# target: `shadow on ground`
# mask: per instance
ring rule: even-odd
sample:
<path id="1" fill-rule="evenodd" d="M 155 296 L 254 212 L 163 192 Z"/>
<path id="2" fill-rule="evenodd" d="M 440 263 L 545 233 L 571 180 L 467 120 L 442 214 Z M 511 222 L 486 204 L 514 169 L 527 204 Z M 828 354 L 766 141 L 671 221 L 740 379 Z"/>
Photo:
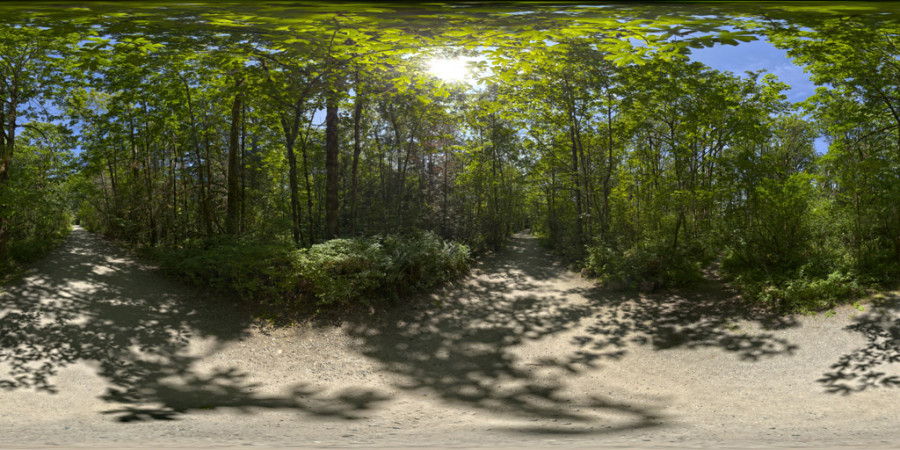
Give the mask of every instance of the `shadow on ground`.
<path id="1" fill-rule="evenodd" d="M 876 304 L 871 312 L 859 315 L 853 319 L 854 323 L 844 328 L 849 331 L 862 334 L 866 344 L 852 352 L 841 356 L 837 362 L 817 381 L 825 387 L 826 392 L 846 395 L 860 392 L 873 388 L 883 388 L 900 387 L 900 367 L 890 365 L 900 363 L 900 296 L 894 296 Z"/>
<path id="2" fill-rule="evenodd" d="M 748 361 L 791 354 L 797 347 L 775 335 L 772 331 L 798 325 L 795 321 L 761 313 L 746 312 L 735 296 L 716 286 L 690 294 L 667 294 L 644 297 L 631 293 L 585 288 L 556 289 L 549 283 L 567 276 L 564 267 L 548 263 L 553 259 L 538 247 L 536 240 L 521 235 L 512 240 L 510 248 L 486 260 L 478 272 L 447 294 L 430 299 L 439 307 L 424 306 L 417 310 L 388 313 L 381 321 L 354 323 L 350 332 L 361 341 L 360 351 L 406 381 L 398 388 L 437 396 L 447 403 L 523 418 L 550 419 L 584 425 L 596 424 L 601 416 L 620 425 L 588 430 L 584 432 L 607 432 L 666 425 L 666 418 L 659 409 L 623 402 L 600 395 L 573 395 L 568 389 L 572 380 L 587 369 L 597 370 L 599 361 L 622 359 L 632 345 L 651 346 L 659 351 L 677 348 L 716 347 Z M 531 361 L 519 356 L 516 350 L 530 341 L 546 340 L 566 331 L 575 336 L 565 347 L 570 353 Z M 551 433 L 573 433 L 573 427 L 529 426 L 514 429 L 520 432 Z M 739 320 L 754 322 L 762 331 L 741 331 L 735 328 Z M 594 392 L 603 390 L 600 382 Z"/>
<path id="3" fill-rule="evenodd" d="M 11 391 L 26 388 L 53 393 L 59 390 L 55 378 L 60 369 L 80 361 L 97 367 L 97 374 L 108 382 L 109 388 L 101 398 L 120 407 L 106 412 L 121 421 L 172 420 L 190 411 L 231 408 L 247 411 L 257 408 L 300 410 L 314 415 L 352 418 L 386 398 L 372 391 L 354 390 L 327 396 L 305 385 L 298 385 L 282 396 L 263 396 L 253 392 L 258 386 L 248 381 L 248 374 L 235 367 L 203 372 L 196 367 L 203 355 L 188 353 L 189 339 L 208 338 L 215 342 L 212 352 L 226 343 L 245 338 L 251 325 L 249 314 L 236 313 L 234 306 L 201 299 L 186 288 L 170 284 L 151 270 L 124 256 L 119 249 L 77 228 L 64 246 L 35 268 L 36 274 L 6 288 L 0 300 L 0 389 Z"/>
<path id="4" fill-rule="evenodd" d="M 672 291 L 647 295 L 616 296 L 600 288 L 574 290 L 573 292 L 590 299 L 595 310 L 599 311 L 584 332 L 575 338 L 573 343 L 579 350 L 567 363 L 592 367 L 599 361 L 619 358 L 625 354 L 629 345 L 651 346 L 654 350 L 712 348 L 734 354 L 738 359 L 751 362 L 764 358 L 792 355 L 797 349 L 796 345 L 777 335 L 776 331 L 799 326 L 797 319 L 754 309 L 743 303 L 738 295 L 714 281 L 688 290 Z"/>
<path id="5" fill-rule="evenodd" d="M 358 342 L 360 352 L 400 379 L 395 388 L 430 395 L 444 404 L 491 411 L 498 416 L 540 421 L 510 430 L 527 433 L 596 433 L 655 427 L 668 424 L 661 405 L 634 404 L 602 395 L 602 381 L 587 392 L 575 393 L 571 388 L 575 379 L 587 370 L 602 375 L 601 362 L 622 359 L 637 345 L 657 350 L 717 348 L 748 362 L 791 354 L 797 348 L 774 331 L 799 325 L 794 320 L 746 310 L 734 294 L 713 283 L 700 289 L 643 296 L 628 292 L 613 292 L 565 280 L 572 277 L 530 238 L 518 235 L 508 249 L 485 260 L 474 275 L 425 301 L 347 324 L 346 332 Z M 225 408 L 251 412 L 260 409 L 287 409 L 318 416 L 353 419 L 391 399 L 382 393 L 365 387 L 329 394 L 301 383 L 278 395 L 260 395 L 251 374 L 236 367 L 201 370 L 199 361 L 228 343 L 247 337 L 252 324 L 248 314 L 237 313 L 230 304 L 198 299 L 126 257 L 113 246 L 81 230 L 74 231 L 66 246 L 37 267 L 36 274 L 7 289 L 0 299 L 0 368 L 0 387 L 10 391 L 26 388 L 55 392 L 54 378 L 62 367 L 81 361 L 90 363 L 109 386 L 102 399 L 116 406 L 105 412 L 120 421 L 173 420 L 187 413 Z M 563 340 L 562 352 L 534 359 L 521 354 L 524 346 L 544 339 Z M 189 351 L 190 343 L 205 340 L 214 344 L 203 352 Z"/>

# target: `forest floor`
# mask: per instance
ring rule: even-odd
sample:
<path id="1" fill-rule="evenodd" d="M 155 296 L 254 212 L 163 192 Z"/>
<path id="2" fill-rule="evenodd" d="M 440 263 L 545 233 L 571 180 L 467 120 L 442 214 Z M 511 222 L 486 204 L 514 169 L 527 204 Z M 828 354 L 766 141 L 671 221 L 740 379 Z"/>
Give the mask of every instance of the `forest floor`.
<path id="1" fill-rule="evenodd" d="M 258 323 L 223 299 L 173 282 L 105 241 L 76 227 L 67 243 L 0 295 L 0 446 L 158 447 L 163 446 L 388 446 L 503 447 L 599 446 L 632 447 L 890 447 L 900 443 L 900 302 L 896 295 L 865 303 L 865 312 L 843 307 L 833 316 L 777 316 L 745 310 L 733 292 L 716 280 L 689 290 L 643 294 L 602 290 L 565 269 L 526 235 L 516 235 L 507 250 L 485 258 L 467 278 L 416 300 L 414 306 L 384 310 L 336 325 L 308 324 L 277 328 Z"/>

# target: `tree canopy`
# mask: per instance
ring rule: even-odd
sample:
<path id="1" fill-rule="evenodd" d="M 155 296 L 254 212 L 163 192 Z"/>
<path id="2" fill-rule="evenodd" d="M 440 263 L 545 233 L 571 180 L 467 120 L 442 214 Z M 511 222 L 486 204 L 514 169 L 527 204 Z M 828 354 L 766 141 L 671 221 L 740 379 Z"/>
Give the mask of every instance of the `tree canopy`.
<path id="1" fill-rule="evenodd" d="M 900 274 L 900 103 L 898 99 L 900 13 L 893 5 L 862 3 L 560 5 L 539 3 L 457 4 L 140 3 L 89 2 L 75 8 L 36 3 L 0 5 L 0 264 L 27 260 L 60 237 L 73 218 L 93 230 L 138 246 L 169 250 L 210 248 L 223 242 L 272 243 L 295 249 L 344 248 L 330 240 L 347 237 L 380 246 L 373 236 L 431 232 L 444 239 L 464 242 L 476 251 L 500 249 L 510 233 L 526 228 L 607 284 L 652 289 L 695 282 L 713 260 L 750 297 L 787 309 L 826 308 Z M 770 41 L 808 71 L 819 88 L 814 96 L 797 105 L 786 101 L 786 85 L 771 74 L 721 72 L 689 59 L 691 49 L 761 40 Z M 474 83 L 445 81 L 427 69 L 432 59 L 467 55 Z M 816 154 L 812 142 L 821 135 L 830 143 L 827 153 Z"/>

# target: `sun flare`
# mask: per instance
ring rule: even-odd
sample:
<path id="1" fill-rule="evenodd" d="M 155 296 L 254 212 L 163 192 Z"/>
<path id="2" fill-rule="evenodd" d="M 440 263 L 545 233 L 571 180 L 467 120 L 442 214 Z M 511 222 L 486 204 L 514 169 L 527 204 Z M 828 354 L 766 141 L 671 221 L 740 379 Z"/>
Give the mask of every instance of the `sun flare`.
<path id="1" fill-rule="evenodd" d="M 469 58 L 463 57 L 458 57 L 454 58 L 437 58 L 431 59 L 428 63 L 428 73 L 446 82 L 452 82 L 450 83 L 469 81 L 471 80 L 471 74 L 468 66 Z"/>

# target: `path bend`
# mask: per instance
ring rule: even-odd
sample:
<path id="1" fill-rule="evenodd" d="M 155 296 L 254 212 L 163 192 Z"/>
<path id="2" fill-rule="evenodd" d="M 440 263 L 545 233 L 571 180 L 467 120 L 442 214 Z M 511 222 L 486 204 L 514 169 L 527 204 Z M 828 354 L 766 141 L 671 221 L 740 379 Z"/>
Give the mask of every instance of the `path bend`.
<path id="1" fill-rule="evenodd" d="M 285 328 L 260 327 L 232 308 L 230 302 L 171 281 L 99 238 L 77 227 L 65 245 L 0 294 L 0 445 L 157 446 L 222 445 L 315 446 L 713 446 L 891 446 L 900 442 L 900 306 L 894 297 L 860 311 L 843 307 L 835 317 L 809 316 L 782 317 L 745 313 L 734 294 L 715 282 L 689 290 L 646 295 L 602 290 L 566 270 L 525 234 L 514 235 L 508 249 L 485 259 L 467 278 L 412 303 L 335 327 L 298 326 Z"/>

